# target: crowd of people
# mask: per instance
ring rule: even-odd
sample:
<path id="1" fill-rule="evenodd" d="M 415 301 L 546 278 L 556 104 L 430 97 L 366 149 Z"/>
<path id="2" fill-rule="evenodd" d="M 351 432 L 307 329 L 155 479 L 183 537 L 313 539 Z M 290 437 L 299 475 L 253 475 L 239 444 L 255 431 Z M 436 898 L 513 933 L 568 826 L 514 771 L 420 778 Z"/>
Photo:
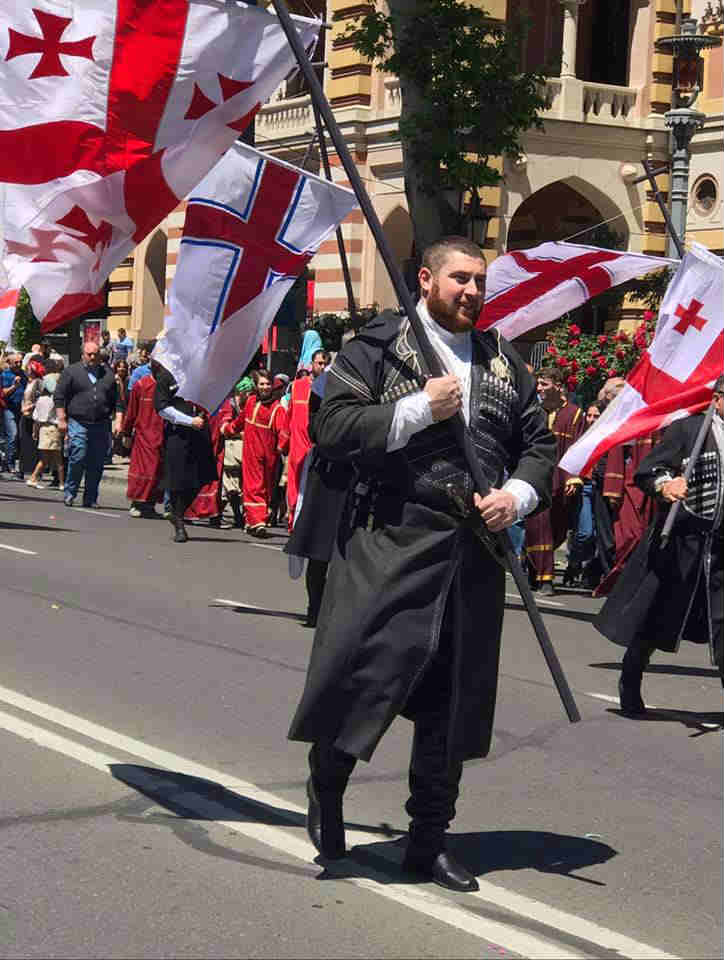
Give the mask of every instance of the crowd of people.
<path id="1" fill-rule="evenodd" d="M 417 329 L 400 312 L 384 311 L 343 347 L 332 366 L 316 335 L 307 335 L 294 379 L 257 368 L 239 380 L 217 411 L 206 411 L 182 395 L 172 374 L 124 336 L 115 347 L 86 342 L 81 361 L 60 370 L 43 350 L 9 356 L 1 376 L 6 465 L 22 478 L 26 463 L 35 460 L 28 483 L 39 484 L 44 471 L 55 472 L 67 506 L 73 506 L 84 474 L 83 505 L 96 506 L 99 482 L 114 439 L 130 454 L 127 494 L 131 517 L 151 517 L 161 501 L 176 543 L 186 543 L 188 519 L 222 526 L 227 503 L 236 526 L 261 539 L 274 521 L 288 526 L 290 563 L 307 558 L 308 625 L 316 627 L 305 687 L 291 725 L 290 739 L 310 743 L 307 829 L 314 846 L 328 860 L 345 856 L 344 791 L 358 759 L 369 760 L 396 715 L 414 722 L 407 808 L 411 821 L 403 869 L 460 892 L 479 889 L 476 879 L 446 848 L 445 835 L 455 814 L 464 761 L 486 756 L 491 744 L 505 598 L 505 571 L 478 533 L 481 521 L 490 533 L 509 531 L 534 587 L 544 593 L 553 591 L 557 550 L 568 540 L 565 584 L 584 583 L 609 596 L 594 624 L 605 637 L 627 647 L 619 683 L 621 712 L 633 718 L 647 713 L 641 691 L 642 675 L 655 649 L 676 651 L 682 638 L 710 645 L 711 657 L 724 681 L 722 518 L 724 514 L 724 375 L 715 383 L 711 422 L 700 414 L 675 422 L 661 438 L 649 437 L 612 449 L 588 476 L 568 476 L 558 465 L 562 456 L 616 396 L 624 381 L 611 379 L 585 411 L 575 404 L 556 368 L 529 369 L 509 343 L 474 328 L 484 297 L 486 261 L 471 240 L 451 237 L 429 247 L 422 257 Z M 475 491 L 470 468 L 445 421 L 461 415 L 490 488 L 484 496 Z M 447 373 L 430 377 L 418 330 L 422 330 Z M 707 441 L 688 480 L 682 475 L 705 425 Z M 679 501 L 684 505 L 667 541 L 662 522 Z"/>

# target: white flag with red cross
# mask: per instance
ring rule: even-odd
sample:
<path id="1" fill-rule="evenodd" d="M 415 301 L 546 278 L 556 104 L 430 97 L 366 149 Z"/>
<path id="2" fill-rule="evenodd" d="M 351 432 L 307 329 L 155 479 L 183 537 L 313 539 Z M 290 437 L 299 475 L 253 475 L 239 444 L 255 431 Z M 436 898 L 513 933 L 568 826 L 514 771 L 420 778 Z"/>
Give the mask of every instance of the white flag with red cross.
<path id="1" fill-rule="evenodd" d="M 495 259 L 488 268 L 485 303 L 477 325 L 478 329 L 495 328 L 510 341 L 536 327 L 552 322 L 597 295 L 615 286 L 679 262 L 637 253 L 611 250 L 562 242 L 546 242 L 534 248 L 510 252 Z"/>
<path id="2" fill-rule="evenodd" d="M 253 358 L 285 295 L 323 241 L 358 204 L 352 191 L 270 157 L 239 142 L 230 149 L 189 198 L 175 276 L 169 294 L 169 317 L 152 355 L 176 377 L 180 395 L 213 412 Z"/>
<path id="3" fill-rule="evenodd" d="M 7 289 L 0 292 L 0 341 L 7 344 L 10 340 L 19 296 L 19 290 L 15 289 Z"/>
<path id="4" fill-rule="evenodd" d="M 679 418 L 703 410 L 711 400 L 713 384 L 724 371 L 724 261 L 695 243 L 692 250 L 686 254 L 663 299 L 653 341 L 637 365 L 630 373 L 622 390 L 594 425 L 569 449 L 560 462 L 561 468 L 574 475 L 586 473 L 601 456 L 615 446 L 640 436 L 645 436 Z"/>
<path id="5" fill-rule="evenodd" d="M 0 213 L 5 239 L 4 262 L 13 287 L 25 286 L 45 332 L 100 304 L 102 287 L 110 273 L 155 226 L 200 182 L 296 63 L 278 19 L 261 8 L 213 0 L 40 0 L 28 3 L 0 0 Z M 294 22 L 306 48 L 315 41 L 321 22 L 297 17 Z"/>

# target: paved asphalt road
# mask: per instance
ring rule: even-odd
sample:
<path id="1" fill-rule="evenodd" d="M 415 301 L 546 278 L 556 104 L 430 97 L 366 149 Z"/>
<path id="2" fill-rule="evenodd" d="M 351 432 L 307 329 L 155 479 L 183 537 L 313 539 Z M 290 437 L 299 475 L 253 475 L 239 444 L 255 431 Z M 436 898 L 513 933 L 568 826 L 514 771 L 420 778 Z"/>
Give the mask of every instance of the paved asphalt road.
<path id="1" fill-rule="evenodd" d="M 352 856 L 326 870 L 315 862 L 303 828 L 306 750 L 284 739 L 301 688 L 312 635 L 298 621 L 306 603 L 302 584 L 288 579 L 280 532 L 263 545 L 237 532 L 193 528 L 188 545 L 173 545 L 167 522 L 130 519 L 120 487 L 104 486 L 99 511 L 64 508 L 58 494 L 0 481 L 0 666 L 0 755 L 2 759 L 0 957 L 106 957 L 719 957 L 721 948 L 721 688 L 702 647 L 687 647 L 678 657 L 659 655 L 645 679 L 645 698 L 657 708 L 644 723 L 624 719 L 615 708 L 618 650 L 597 636 L 589 621 L 598 604 L 580 593 L 561 594 L 541 607 L 584 718 L 568 725 L 526 620 L 510 586 L 494 746 L 489 760 L 467 763 L 451 847 L 481 878 L 479 895 L 453 895 L 430 884 L 405 882 L 398 869 L 403 847 L 410 725 L 396 721 L 370 764 L 359 764 L 345 802 Z"/>

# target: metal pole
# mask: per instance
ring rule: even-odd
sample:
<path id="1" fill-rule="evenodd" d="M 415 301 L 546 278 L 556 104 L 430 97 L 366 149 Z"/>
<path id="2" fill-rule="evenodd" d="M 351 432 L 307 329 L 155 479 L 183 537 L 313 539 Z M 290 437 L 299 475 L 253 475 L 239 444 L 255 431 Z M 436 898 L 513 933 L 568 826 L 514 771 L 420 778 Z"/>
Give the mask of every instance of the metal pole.
<path id="1" fill-rule="evenodd" d="M 338 226 L 335 231 L 348 303 L 348 308 L 353 328 L 357 330 L 358 322 L 356 306 L 344 240 L 341 226 Z M 315 119 L 317 136 L 326 179 L 332 182 L 331 170 L 322 121 L 317 105 L 313 98 L 313 107 Z"/>
<path id="2" fill-rule="evenodd" d="M 443 376 L 444 369 L 427 336 L 402 275 L 390 251 L 379 220 L 354 163 L 329 104 L 311 65 L 283 0 L 271 0 L 308 86 L 312 100 L 317 106 L 374 238 L 396 294 L 408 318 L 424 360 L 433 377 Z M 577 722 L 581 717 L 527 580 L 513 551 L 509 536 L 504 532 L 492 535 L 510 570 L 525 606 L 537 638 L 570 722 Z M 462 449 L 476 488 L 482 496 L 489 492 L 490 486 L 477 459 L 476 453 L 462 414 L 458 413 L 449 422 Z"/>
<path id="3" fill-rule="evenodd" d="M 712 400 L 696 438 L 688 463 L 683 475 L 688 484 L 699 457 L 709 431 L 715 411 L 715 404 Z M 665 548 L 668 542 L 675 521 L 681 506 L 681 501 L 677 500 L 671 506 L 660 537 L 660 549 Z"/>

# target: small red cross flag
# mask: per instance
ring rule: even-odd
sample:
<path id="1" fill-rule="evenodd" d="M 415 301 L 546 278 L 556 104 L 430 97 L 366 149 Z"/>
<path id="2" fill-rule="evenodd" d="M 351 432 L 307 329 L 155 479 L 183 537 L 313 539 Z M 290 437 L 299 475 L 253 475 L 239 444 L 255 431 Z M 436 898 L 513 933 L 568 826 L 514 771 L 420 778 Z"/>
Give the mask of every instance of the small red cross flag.
<path id="1" fill-rule="evenodd" d="M 485 303 L 477 325 L 479 329 L 495 328 L 510 341 L 536 327 L 553 321 L 610 288 L 678 262 L 631 252 L 616 251 L 562 242 L 548 242 L 531 249 L 513 251 L 495 259 L 488 269 Z"/>
<path id="2" fill-rule="evenodd" d="M 217 408 L 253 357 L 290 287 L 323 241 L 358 204 L 353 192 L 268 156 L 244 144 L 235 143 L 192 194 L 188 202 L 176 273 L 169 294 L 170 314 L 153 354 L 176 378 L 181 395 L 211 411 Z"/>
<path id="3" fill-rule="evenodd" d="M 585 474 L 602 455 L 615 446 L 641 436 L 645 436 L 679 418 L 703 410 L 711 400 L 714 381 L 724 372 L 724 260 L 695 243 L 683 260 L 663 299 L 653 341 L 637 365 L 630 373 L 622 390 L 594 425 L 569 449 L 560 462 L 561 468 L 575 475 Z"/>
<path id="4" fill-rule="evenodd" d="M 0 220 L 5 239 L 4 263 L 13 287 L 26 286 L 44 333 L 100 305 L 102 288 L 109 274 L 155 226 L 201 181 L 295 65 L 294 56 L 277 18 L 261 8 L 212 0 L 39 0 L 29 3 L 0 0 Z M 295 24 L 306 48 L 315 41 L 321 22 L 295 16 Z"/>

